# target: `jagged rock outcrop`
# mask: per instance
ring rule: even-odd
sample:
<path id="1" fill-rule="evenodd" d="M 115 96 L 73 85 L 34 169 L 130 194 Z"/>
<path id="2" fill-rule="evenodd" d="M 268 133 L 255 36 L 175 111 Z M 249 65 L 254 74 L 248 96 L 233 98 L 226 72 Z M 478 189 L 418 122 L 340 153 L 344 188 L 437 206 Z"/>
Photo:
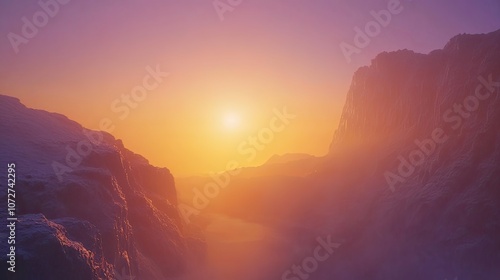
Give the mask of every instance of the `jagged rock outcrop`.
<path id="1" fill-rule="evenodd" d="M 168 169 L 151 166 L 146 159 L 127 150 L 119 140 L 115 140 L 111 135 L 88 130 L 61 115 L 27 108 L 14 98 L 0 95 L 0 130 L 3 134 L 0 140 L 0 154 L 2 166 L 7 166 L 8 161 L 16 164 L 17 241 L 16 279 L 130 279 L 166 279 L 182 275 L 193 259 L 201 255 L 203 243 L 187 236 L 177 209 L 177 199 L 173 176 Z M 7 199 L 5 186 L 2 182 L 2 209 Z M 6 183 L 6 172 L 1 172 L 0 179 Z M 5 265 L 7 258 L 3 253 L 0 259 Z M 6 242 L 2 242 L 2 252 L 6 252 Z M 2 220 L 6 219 L 6 212 L 2 210 Z"/>

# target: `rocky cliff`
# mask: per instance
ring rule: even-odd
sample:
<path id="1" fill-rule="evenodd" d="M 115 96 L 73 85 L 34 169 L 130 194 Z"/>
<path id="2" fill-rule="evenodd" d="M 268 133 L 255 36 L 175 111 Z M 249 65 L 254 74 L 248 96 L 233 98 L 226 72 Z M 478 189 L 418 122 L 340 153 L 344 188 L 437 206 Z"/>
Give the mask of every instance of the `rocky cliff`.
<path id="1" fill-rule="evenodd" d="M 18 219 L 16 229 L 16 279 L 168 279 L 181 275 L 202 250 L 202 242 L 189 238 L 186 234 L 178 212 L 174 180 L 168 169 L 151 166 L 146 159 L 126 149 L 120 141 L 103 132 L 91 131 L 61 115 L 27 108 L 14 98 L 0 95 L 0 161 L 5 170 L 0 173 L 2 209 L 7 209 L 7 163 L 14 163 L 16 175 L 15 198 Z M 7 253 L 7 242 L 1 242 L 2 251 Z M 7 256 L 2 253 L 0 260 L 4 265 L 7 261 Z M 1 219 L 5 222 L 7 212 L 3 210 Z M 5 232 L 2 228 L 2 240 L 6 240 Z"/>
<path id="2" fill-rule="evenodd" d="M 369 66 L 359 69 L 354 75 L 340 124 L 331 147 L 330 162 L 315 179 L 316 184 L 324 186 L 328 197 L 317 213 L 327 225 L 324 230 L 347 238 L 347 242 L 330 262 L 330 267 L 322 269 L 317 279 L 462 279 L 499 279 L 500 275 L 500 112 L 500 31 L 487 34 L 455 36 L 442 50 L 437 50 L 425 55 L 406 50 L 379 54 Z"/>
<path id="3" fill-rule="evenodd" d="M 450 123 L 443 114 L 449 109 L 459 111 L 453 107 L 456 102 L 463 106 L 475 107 L 473 100 L 463 100 L 469 96 L 475 96 L 477 86 L 482 85 L 481 91 L 486 89 L 485 96 L 494 86 L 489 80 L 499 78 L 499 47 L 500 30 L 489 34 L 473 35 L 459 35 L 451 39 L 444 49 L 434 51 L 426 55 L 407 50 L 379 54 L 372 62 L 370 66 L 362 67 L 354 74 L 340 123 L 331 146 L 333 151 L 356 144 L 367 145 L 380 142 L 384 145 L 395 142 L 400 143 L 428 132 L 444 123 Z M 494 95 L 479 100 L 481 107 L 474 110 L 482 109 L 496 99 Z M 480 114 L 472 117 L 469 123 L 482 120 Z M 469 119 L 468 115 L 461 118 Z"/>

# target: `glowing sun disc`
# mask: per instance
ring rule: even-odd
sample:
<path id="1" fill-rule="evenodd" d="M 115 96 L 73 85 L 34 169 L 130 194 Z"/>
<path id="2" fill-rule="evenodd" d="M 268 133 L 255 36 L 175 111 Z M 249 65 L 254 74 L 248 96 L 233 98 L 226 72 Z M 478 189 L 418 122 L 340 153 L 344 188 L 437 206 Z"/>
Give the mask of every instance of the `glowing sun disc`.
<path id="1" fill-rule="evenodd" d="M 223 119 L 224 126 L 227 128 L 233 129 L 239 127 L 241 121 L 239 116 L 237 114 L 233 113 L 229 113 L 225 115 Z"/>

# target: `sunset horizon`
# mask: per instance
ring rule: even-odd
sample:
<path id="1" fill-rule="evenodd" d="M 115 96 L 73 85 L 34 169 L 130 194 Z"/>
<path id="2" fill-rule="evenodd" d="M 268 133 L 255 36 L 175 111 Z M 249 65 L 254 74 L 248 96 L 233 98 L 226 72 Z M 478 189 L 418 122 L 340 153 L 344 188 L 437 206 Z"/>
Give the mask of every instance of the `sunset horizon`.
<path id="1" fill-rule="evenodd" d="M 1 75 L 0 92 L 19 98 L 30 107 L 61 113 L 91 129 L 101 130 L 101 121 L 108 118 L 113 124 L 111 133 L 124 141 L 126 146 L 148 158 L 153 164 L 170 168 L 179 177 L 226 170 L 226 161 L 237 160 L 244 166 L 261 165 L 275 154 L 306 153 L 317 156 L 326 155 L 340 117 L 352 75 L 359 67 L 367 65 L 379 52 L 404 49 L 425 53 L 444 47 L 447 39 L 464 32 L 483 33 L 494 31 L 499 19 L 484 17 L 467 19 L 473 22 L 467 29 L 437 23 L 446 20 L 420 11 L 430 10 L 429 3 L 418 1 L 381 1 L 370 3 L 367 12 L 350 18 L 358 4 L 345 1 L 331 4 L 304 5 L 299 2 L 244 2 L 233 10 L 210 2 L 205 5 L 191 3 L 179 4 L 181 10 L 190 9 L 193 13 L 172 17 L 158 16 L 161 11 L 171 13 L 168 2 L 148 5 L 132 4 L 115 9 L 116 4 L 109 3 L 93 14 L 90 8 L 94 4 L 69 2 L 57 6 L 57 15 L 48 19 L 46 24 L 38 28 L 32 20 L 38 12 L 52 7 L 9 3 L 9 14 L 2 18 L 2 33 L 24 37 L 23 33 L 36 29 L 36 35 L 26 43 L 9 37 L 0 44 L 3 64 L 12 66 L 0 68 Z M 238 151 L 238 145 L 266 127 L 275 110 L 285 107 L 298 117 L 249 162 Z M 437 27 L 430 36 L 417 29 L 397 30 L 385 29 L 397 25 L 407 25 L 420 18 L 432 19 Z M 154 71 L 163 76 L 142 93 L 133 91 Z M 237 114 L 240 121 L 239 128 L 227 129 L 224 118 L 227 113 Z M 372 21 L 383 23 L 376 37 L 361 34 Z M 449 15 L 449 20 L 468 20 L 460 16 L 466 6 L 454 5 L 457 13 Z M 383 15 L 394 3 L 394 14 L 384 22 Z M 367 46 L 356 47 L 356 43 L 369 39 Z M 125 20 L 131 13 L 137 15 L 134 20 Z M 78 27 L 78 36 L 68 36 Z M 143 45 L 147 48 L 137 52 L 138 45 Z M 75 12 L 80 16 L 75 20 L 70 19 Z M 331 28 L 335 21 L 341 28 Z M 168 33 L 175 26 L 178 33 Z M 280 14 L 269 14 L 275 10 L 280 10 Z"/>
<path id="2" fill-rule="evenodd" d="M 500 183 L 500 2 L 493 0 L 468 1 L 396 0 L 290 0 L 84 1 L 59 0 L 7 1 L 0 3 L 0 104 L 0 185 L 2 192 L 1 279 L 34 280 L 230 280 L 393 280 L 405 278 L 416 280 L 498 280 L 500 276 L 500 198 L 498 190 Z"/>

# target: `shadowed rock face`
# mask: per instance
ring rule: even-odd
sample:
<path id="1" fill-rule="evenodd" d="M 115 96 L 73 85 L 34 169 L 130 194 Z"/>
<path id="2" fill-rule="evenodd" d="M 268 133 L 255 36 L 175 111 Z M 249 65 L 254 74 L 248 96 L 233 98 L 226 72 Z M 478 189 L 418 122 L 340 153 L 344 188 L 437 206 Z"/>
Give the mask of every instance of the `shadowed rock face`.
<path id="1" fill-rule="evenodd" d="M 499 67 L 500 31 L 482 35 L 459 35 L 451 39 L 444 49 L 434 51 L 427 55 L 415 53 L 408 50 L 379 54 L 372 62 L 370 66 L 360 68 L 354 75 L 347 97 L 340 123 L 331 146 L 332 151 L 360 144 L 364 145 L 382 142 L 382 145 L 387 145 L 389 141 L 403 142 L 409 138 L 420 136 L 443 124 L 443 113 L 448 109 L 453 108 L 453 103 L 463 103 L 464 98 L 475 93 L 476 87 L 480 84 L 479 77 L 487 79 L 490 75 L 498 80 L 499 76 Z M 471 117 L 468 125 L 474 127 L 475 122 L 482 121 L 484 117 L 479 110 L 479 115 Z M 497 99 L 494 95 L 482 103 L 490 104 Z M 480 109 L 487 110 L 483 104 Z"/>
<path id="2" fill-rule="evenodd" d="M 90 131 L 61 115 L 26 108 L 15 98 L 0 95 L 0 131 L 5 132 L 0 139 L 1 166 L 7 166 L 7 162 L 15 162 L 16 168 L 17 236 L 17 279 L 127 279 L 130 275 L 138 279 L 164 279 L 182 274 L 193 257 L 199 253 L 202 243 L 186 237 L 178 212 L 174 180 L 168 169 L 152 167 L 146 159 L 125 149 L 120 141 L 105 133 L 101 135 Z M 5 188 L 2 192 L 2 206 L 7 200 Z M 6 173 L 2 171 L 1 180 L 5 182 Z M 2 263 L 6 263 L 6 255 L 0 256 Z"/>
<path id="3" fill-rule="evenodd" d="M 320 184 L 333 188 L 318 214 L 324 217 L 326 212 L 331 212 L 325 220 L 327 230 L 349 238 L 336 257 L 317 274 L 318 279 L 466 279 L 499 279 L 500 273 L 500 146 L 500 31 L 488 34 L 455 36 L 443 49 L 426 55 L 405 51 L 379 54 L 370 66 L 359 69 L 354 76 L 340 124 L 331 147 L 330 162 L 315 180 Z M 428 141 L 436 130 L 442 131 L 441 142 L 432 144 Z M 402 164 L 401 158 L 415 166 L 398 169 Z M 416 143 L 426 143 L 421 149 Z"/>

